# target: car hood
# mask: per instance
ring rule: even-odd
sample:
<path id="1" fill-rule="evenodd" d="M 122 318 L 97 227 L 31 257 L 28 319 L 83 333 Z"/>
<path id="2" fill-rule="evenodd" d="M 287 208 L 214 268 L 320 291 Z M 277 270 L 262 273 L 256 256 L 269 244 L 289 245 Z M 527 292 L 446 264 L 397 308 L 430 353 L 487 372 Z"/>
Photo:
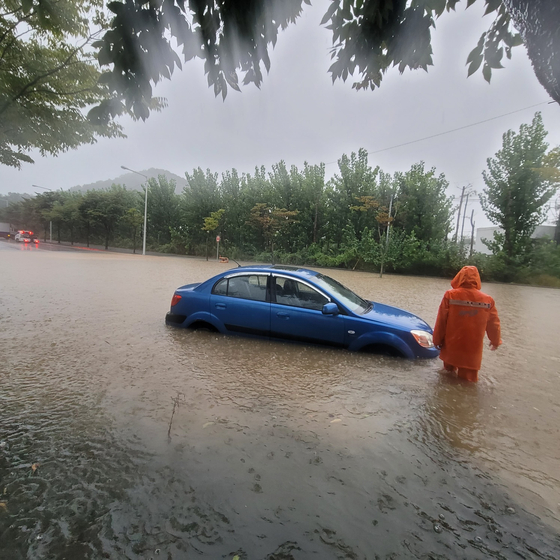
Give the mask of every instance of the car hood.
<path id="1" fill-rule="evenodd" d="M 372 310 L 360 316 L 372 321 L 389 324 L 397 328 L 408 330 L 422 330 L 432 332 L 431 327 L 423 320 L 419 317 L 411 313 L 399 308 L 375 302 L 371 302 L 373 306 Z"/>

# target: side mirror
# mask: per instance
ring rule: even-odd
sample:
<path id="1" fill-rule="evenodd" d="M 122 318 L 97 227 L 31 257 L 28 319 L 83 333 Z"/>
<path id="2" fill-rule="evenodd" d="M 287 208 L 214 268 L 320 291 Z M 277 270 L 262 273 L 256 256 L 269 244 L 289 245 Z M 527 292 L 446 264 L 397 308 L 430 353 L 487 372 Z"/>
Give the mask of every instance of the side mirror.
<path id="1" fill-rule="evenodd" d="M 329 302 L 331 303 L 328 303 L 323 306 L 322 313 L 326 315 L 331 315 L 335 316 L 339 314 L 339 309 L 337 304 L 335 303 Z"/>

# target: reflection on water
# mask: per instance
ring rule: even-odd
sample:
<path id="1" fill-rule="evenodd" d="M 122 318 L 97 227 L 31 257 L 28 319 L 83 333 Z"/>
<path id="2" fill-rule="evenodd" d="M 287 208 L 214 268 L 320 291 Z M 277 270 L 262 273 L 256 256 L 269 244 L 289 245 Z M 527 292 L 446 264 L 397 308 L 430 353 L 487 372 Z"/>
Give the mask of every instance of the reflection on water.
<path id="1" fill-rule="evenodd" d="M 558 427 L 560 353 L 555 332 L 560 309 L 559 291 L 500 285 L 483 286 L 497 300 L 505 344 L 497 353 L 486 353 L 477 386 L 440 373 L 440 361 L 412 361 L 313 347 L 237 338 L 165 327 L 163 320 L 173 291 L 179 285 L 206 279 L 226 265 L 192 259 L 75 252 L 20 251 L 0 241 L 0 348 L 0 558 L 226 558 L 259 559 L 350 558 L 558 558 L 560 502 Z M 365 297 L 411 310 L 432 324 L 447 280 L 385 276 L 332 270 L 330 274 Z"/>

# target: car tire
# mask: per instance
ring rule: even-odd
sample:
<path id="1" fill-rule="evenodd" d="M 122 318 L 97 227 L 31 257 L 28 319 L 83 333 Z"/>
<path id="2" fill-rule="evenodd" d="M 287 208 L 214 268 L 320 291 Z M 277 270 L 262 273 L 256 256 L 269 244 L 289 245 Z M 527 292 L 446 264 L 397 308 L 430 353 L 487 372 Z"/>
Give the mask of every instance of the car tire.
<path id="1" fill-rule="evenodd" d="M 218 333 L 220 331 L 217 329 L 212 325 L 206 322 L 201 321 L 197 321 L 190 326 L 191 330 L 202 332 Z"/>

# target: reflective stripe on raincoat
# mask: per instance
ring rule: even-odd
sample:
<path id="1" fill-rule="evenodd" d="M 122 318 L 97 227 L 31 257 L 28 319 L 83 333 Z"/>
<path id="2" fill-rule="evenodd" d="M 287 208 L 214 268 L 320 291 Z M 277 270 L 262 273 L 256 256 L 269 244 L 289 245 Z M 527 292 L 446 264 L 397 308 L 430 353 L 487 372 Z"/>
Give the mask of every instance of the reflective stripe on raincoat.
<path id="1" fill-rule="evenodd" d="M 433 335 L 434 344 L 441 348 L 440 357 L 443 361 L 456 367 L 479 370 L 481 365 L 483 349 L 484 333 L 488 334 L 491 344 L 497 347 L 501 344 L 500 322 L 493 298 L 480 291 L 481 283 L 477 268 L 473 266 L 467 266 L 462 268 L 451 282 L 452 289 L 445 292 L 439 308 Z"/>

